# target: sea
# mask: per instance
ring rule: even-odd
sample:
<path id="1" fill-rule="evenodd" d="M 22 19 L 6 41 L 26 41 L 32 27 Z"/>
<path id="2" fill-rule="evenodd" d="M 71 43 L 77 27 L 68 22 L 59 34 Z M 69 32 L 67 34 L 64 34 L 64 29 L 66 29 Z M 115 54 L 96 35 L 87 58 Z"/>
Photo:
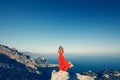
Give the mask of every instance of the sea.
<path id="1" fill-rule="evenodd" d="M 69 68 L 69 72 L 81 72 L 94 71 L 109 70 L 113 69 L 116 70 L 120 70 L 120 56 L 119 54 L 115 54 L 109 55 L 110 54 L 95 55 L 89 55 L 73 54 L 64 54 L 64 57 L 74 65 L 70 70 Z M 43 56 L 45 57 L 48 62 L 48 63 L 53 64 L 58 64 L 58 55 L 56 54 L 42 54 L 42 57 Z M 41 56 L 41 55 L 37 54 L 36 55 L 32 55 L 33 58 L 37 58 L 39 56 Z"/>

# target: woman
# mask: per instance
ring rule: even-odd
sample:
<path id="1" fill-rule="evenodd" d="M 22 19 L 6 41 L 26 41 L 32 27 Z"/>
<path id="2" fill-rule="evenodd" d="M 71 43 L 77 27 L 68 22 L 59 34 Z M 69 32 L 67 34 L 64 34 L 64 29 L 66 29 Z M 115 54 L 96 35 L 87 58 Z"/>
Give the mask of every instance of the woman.
<path id="1" fill-rule="evenodd" d="M 62 46 L 60 46 L 58 52 L 58 58 L 59 66 L 59 70 L 66 71 L 73 66 L 73 65 L 64 58 L 64 50 Z"/>

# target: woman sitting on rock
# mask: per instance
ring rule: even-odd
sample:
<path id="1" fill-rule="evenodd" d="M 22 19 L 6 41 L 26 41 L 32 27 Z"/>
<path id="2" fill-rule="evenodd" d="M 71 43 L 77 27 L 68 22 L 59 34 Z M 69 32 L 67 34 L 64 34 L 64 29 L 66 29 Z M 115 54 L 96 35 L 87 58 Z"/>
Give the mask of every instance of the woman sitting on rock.
<path id="1" fill-rule="evenodd" d="M 59 70 L 66 71 L 73 66 L 73 65 L 64 58 L 64 50 L 62 46 L 60 46 L 58 52 L 58 60 L 59 66 Z"/>

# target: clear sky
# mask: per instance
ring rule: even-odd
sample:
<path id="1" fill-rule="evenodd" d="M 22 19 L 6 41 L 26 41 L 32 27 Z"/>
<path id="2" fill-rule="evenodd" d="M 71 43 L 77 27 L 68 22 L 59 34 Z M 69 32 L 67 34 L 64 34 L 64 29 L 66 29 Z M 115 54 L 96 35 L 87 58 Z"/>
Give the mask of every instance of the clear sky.
<path id="1" fill-rule="evenodd" d="M 120 1 L 118 0 L 0 0 L 0 44 L 8 45 L 8 46 L 17 48 L 18 50 L 23 51 L 27 51 L 41 53 L 56 53 L 59 45 L 61 45 L 65 48 L 65 52 L 68 53 L 93 53 L 97 54 L 102 53 L 120 53 Z"/>

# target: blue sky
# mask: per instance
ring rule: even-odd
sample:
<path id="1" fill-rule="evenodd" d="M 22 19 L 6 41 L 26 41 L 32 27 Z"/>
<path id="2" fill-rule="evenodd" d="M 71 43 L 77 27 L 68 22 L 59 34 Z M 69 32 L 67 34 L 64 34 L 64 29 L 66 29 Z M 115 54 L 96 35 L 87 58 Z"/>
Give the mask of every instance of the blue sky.
<path id="1" fill-rule="evenodd" d="M 21 51 L 27 51 L 39 53 L 56 53 L 59 45 L 61 45 L 65 48 L 65 52 L 68 53 L 87 53 L 85 54 L 92 53 L 98 54 L 101 53 L 120 53 L 120 1 L 118 0 L 1 0 L 0 3 L 0 43 L 12 47 L 14 47 Z"/>

